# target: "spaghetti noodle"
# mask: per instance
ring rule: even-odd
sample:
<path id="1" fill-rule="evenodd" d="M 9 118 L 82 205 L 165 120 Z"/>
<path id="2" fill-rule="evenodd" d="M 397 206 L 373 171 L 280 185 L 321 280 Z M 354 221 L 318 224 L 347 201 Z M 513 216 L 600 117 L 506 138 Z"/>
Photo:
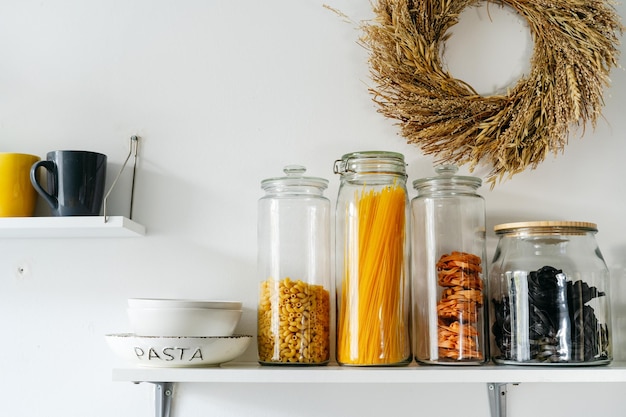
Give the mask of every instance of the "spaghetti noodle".
<path id="1" fill-rule="evenodd" d="M 397 364 L 410 361 L 410 347 L 408 331 L 408 316 L 404 300 L 406 295 L 405 285 L 406 279 L 404 266 L 406 229 L 406 193 L 403 187 L 394 185 L 385 187 L 379 191 L 371 190 L 356 192 L 356 203 L 351 207 L 347 207 L 346 222 L 346 240 L 344 248 L 344 271 L 338 316 L 337 359 L 339 363 L 349 365 L 376 365 Z"/>

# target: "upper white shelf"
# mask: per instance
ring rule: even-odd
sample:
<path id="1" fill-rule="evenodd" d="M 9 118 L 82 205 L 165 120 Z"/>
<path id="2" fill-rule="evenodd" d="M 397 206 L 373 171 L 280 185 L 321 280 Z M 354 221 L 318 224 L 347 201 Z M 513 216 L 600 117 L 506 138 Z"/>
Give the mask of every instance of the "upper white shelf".
<path id="1" fill-rule="evenodd" d="M 514 383 L 575 382 L 626 382 L 626 363 L 614 363 L 602 366 L 565 367 L 557 366 L 550 367 L 510 366 L 489 365 L 479 366 L 422 366 L 414 364 L 403 367 L 346 367 L 333 365 L 314 367 L 295 367 L 263 366 L 253 363 L 237 363 L 231 362 L 218 367 L 206 368 L 121 368 L 113 370 L 113 381 L 144 382 L 207 382 L 230 383 Z"/>
<path id="2" fill-rule="evenodd" d="M 135 237 L 145 235 L 145 227 L 125 217 L 119 216 L 108 216 L 106 223 L 103 216 L 62 216 L 58 217 L 8 217 L 0 218 L 0 238 L 64 238 L 107 237 Z"/>

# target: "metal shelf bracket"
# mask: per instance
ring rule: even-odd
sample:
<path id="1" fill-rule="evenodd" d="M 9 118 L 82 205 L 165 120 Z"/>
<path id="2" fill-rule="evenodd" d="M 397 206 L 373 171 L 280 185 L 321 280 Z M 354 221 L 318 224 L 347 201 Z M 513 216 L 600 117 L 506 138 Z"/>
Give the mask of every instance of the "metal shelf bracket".
<path id="1" fill-rule="evenodd" d="M 170 382 L 153 382 L 155 385 L 155 417 L 171 417 L 171 409 L 173 393 L 173 389 L 174 383 Z"/>
<path id="2" fill-rule="evenodd" d="M 174 382 L 148 382 L 155 385 L 154 389 L 155 409 L 155 417 L 171 417 L 172 400 L 173 396 Z M 142 381 L 138 381 L 134 384 L 138 384 Z"/>
<path id="3" fill-rule="evenodd" d="M 490 413 L 491 417 L 506 417 L 507 413 L 507 400 L 506 396 L 507 394 L 507 387 L 508 383 L 488 383 L 487 386 L 489 399 L 490 409 Z"/>

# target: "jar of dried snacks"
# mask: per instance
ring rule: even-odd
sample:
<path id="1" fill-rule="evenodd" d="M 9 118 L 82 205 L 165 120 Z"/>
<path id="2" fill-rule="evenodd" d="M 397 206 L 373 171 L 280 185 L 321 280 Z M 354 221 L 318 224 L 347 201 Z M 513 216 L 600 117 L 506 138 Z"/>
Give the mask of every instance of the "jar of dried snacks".
<path id="1" fill-rule="evenodd" d="M 341 175 L 341 179 L 336 208 L 336 274 L 337 320 L 336 358 L 339 365 L 364 366 L 406 365 L 411 359 L 410 340 L 409 223 L 408 196 L 406 188 L 406 165 L 402 154 L 390 152 L 371 151 L 350 153 L 335 162 L 334 172 Z"/>
<path id="2" fill-rule="evenodd" d="M 484 199 L 476 192 L 483 182 L 477 177 L 456 175 L 457 166 L 445 165 L 436 168 L 437 176 L 414 180 L 413 185 L 418 194 L 411 202 L 412 239 L 413 339 L 413 352 L 417 361 L 427 364 L 477 365 L 488 361 L 488 336 L 485 309 L 486 258 L 485 231 L 486 216 Z"/>
<path id="3" fill-rule="evenodd" d="M 258 272 L 260 280 L 260 288 L 258 310 L 258 347 L 259 363 L 263 365 L 326 365 L 330 358 L 330 288 L 331 284 L 330 243 L 330 202 L 323 194 L 329 182 L 322 178 L 303 176 L 306 170 L 303 166 L 292 165 L 284 168 L 285 176 L 263 180 L 261 184 L 266 193 L 258 202 Z"/>
<path id="4" fill-rule="evenodd" d="M 608 364 L 612 359 L 611 346 L 609 287 L 609 273 L 595 238 L 597 227 L 595 223 L 566 221 L 537 221 L 496 225 L 494 229 L 499 238 L 490 273 L 490 283 L 492 343 L 492 357 L 496 363 L 519 365 L 561 365 L 572 366 Z"/>

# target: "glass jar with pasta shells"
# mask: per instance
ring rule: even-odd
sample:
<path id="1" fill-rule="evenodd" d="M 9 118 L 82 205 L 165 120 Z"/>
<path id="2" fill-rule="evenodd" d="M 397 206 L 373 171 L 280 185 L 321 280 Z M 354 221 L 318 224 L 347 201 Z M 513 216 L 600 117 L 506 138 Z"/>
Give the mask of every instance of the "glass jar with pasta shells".
<path id="1" fill-rule="evenodd" d="M 266 194 L 258 201 L 258 272 L 260 280 L 258 311 L 258 360 L 261 365 L 326 365 L 330 358 L 330 288 L 331 284 L 330 229 L 330 202 L 323 194 L 329 182 L 322 178 L 304 176 L 306 169 L 298 165 L 291 165 L 284 168 L 285 176 L 266 179 L 260 183 Z"/>
<path id="2" fill-rule="evenodd" d="M 418 179 L 412 183 L 418 194 L 411 202 L 412 242 L 412 315 L 413 353 L 417 361 L 424 364 L 451 365 L 480 365 L 488 360 L 488 337 L 485 302 L 486 266 L 485 200 L 476 192 L 483 182 L 477 177 L 456 175 L 458 168 L 452 164 L 435 167 L 436 176 Z"/>
<path id="3" fill-rule="evenodd" d="M 595 238 L 598 229 L 595 223 L 571 221 L 533 221 L 495 225 L 494 231 L 499 238 L 490 273 L 490 306 L 492 357 L 495 363 L 517 365 L 581 366 L 607 364 L 612 360 L 611 345 L 611 325 L 609 291 L 609 272 Z"/>
<path id="4" fill-rule="evenodd" d="M 407 364 L 411 361 L 410 340 L 409 224 L 408 197 L 406 186 L 406 165 L 402 154 L 392 152 L 369 151 L 344 154 L 342 159 L 335 162 L 334 170 L 341 178 L 336 207 L 336 252 L 335 256 L 337 308 L 336 360 L 340 365 L 357 366 L 386 366 Z"/>

